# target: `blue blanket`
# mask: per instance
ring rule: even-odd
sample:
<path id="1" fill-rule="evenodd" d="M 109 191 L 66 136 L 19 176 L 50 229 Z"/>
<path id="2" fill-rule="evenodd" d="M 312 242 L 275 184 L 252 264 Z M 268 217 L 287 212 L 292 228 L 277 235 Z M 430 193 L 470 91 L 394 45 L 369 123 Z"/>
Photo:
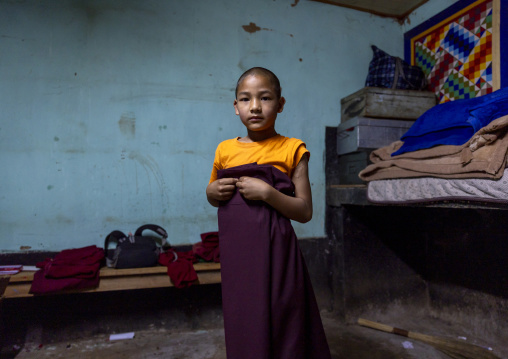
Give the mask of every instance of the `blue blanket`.
<path id="1" fill-rule="evenodd" d="M 462 145 L 468 141 L 478 130 L 487 125 L 492 121 L 498 118 L 508 114 L 508 87 L 486 95 L 470 99 L 457 100 L 438 105 L 430 109 L 418 118 L 413 125 L 401 138 L 404 143 L 400 149 L 391 155 L 394 156 L 404 153 L 432 147 L 438 145 Z"/>

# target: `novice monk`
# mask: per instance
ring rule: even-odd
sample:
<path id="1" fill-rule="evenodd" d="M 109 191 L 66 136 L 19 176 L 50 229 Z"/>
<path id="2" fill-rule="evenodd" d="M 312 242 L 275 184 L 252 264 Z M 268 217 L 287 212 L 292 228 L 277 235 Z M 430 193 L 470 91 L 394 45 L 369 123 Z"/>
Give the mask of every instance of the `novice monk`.
<path id="1" fill-rule="evenodd" d="M 247 136 L 223 141 L 217 148 L 210 182 L 206 190 L 208 201 L 218 209 L 224 323 L 227 355 L 228 359 L 293 359 L 304 358 L 327 359 L 331 358 L 315 297 L 304 260 L 298 246 L 298 242 L 290 221 L 307 222 L 312 218 L 312 198 L 308 172 L 309 151 L 301 140 L 280 136 L 274 128 L 277 114 L 282 112 L 285 104 L 278 78 L 270 70 L 256 67 L 245 72 L 238 80 L 236 90 L 235 111 L 247 129 Z"/>

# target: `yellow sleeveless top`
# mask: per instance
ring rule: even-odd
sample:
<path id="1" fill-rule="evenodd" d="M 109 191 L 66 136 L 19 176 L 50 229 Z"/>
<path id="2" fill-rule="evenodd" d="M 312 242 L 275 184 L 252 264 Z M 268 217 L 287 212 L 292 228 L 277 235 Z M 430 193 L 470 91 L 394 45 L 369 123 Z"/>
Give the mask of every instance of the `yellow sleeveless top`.
<path id="1" fill-rule="evenodd" d="M 290 138 L 276 134 L 278 135 L 262 141 L 245 143 L 238 140 L 239 138 L 226 140 L 220 143 L 216 150 L 214 162 L 209 184 L 217 179 L 217 171 L 245 164 L 256 163 L 260 165 L 264 164 L 268 164 L 272 165 L 283 172 L 291 178 L 296 167 L 304 154 L 309 153 L 304 142 L 295 138 Z"/>

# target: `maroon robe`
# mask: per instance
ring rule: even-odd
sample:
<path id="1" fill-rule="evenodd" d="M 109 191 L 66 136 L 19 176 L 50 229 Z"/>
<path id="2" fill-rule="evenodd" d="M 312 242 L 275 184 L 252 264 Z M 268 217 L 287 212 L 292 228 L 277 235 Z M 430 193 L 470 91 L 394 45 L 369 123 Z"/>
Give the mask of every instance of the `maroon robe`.
<path id="1" fill-rule="evenodd" d="M 53 259 L 48 258 L 44 261 L 36 264 L 36 266 L 41 269 L 35 272 L 29 293 L 34 294 L 47 294 L 72 289 L 85 289 L 98 287 L 100 279 L 99 274 L 100 270 L 100 266 L 104 258 L 104 250 L 93 245 L 84 247 L 64 250 L 55 255 Z"/>
<path id="2" fill-rule="evenodd" d="M 218 210 L 224 323 L 227 355 L 228 359 L 327 359 L 331 357 L 309 275 L 290 220 L 282 215 L 264 202 L 246 200 L 237 190 L 230 201 L 222 202 Z M 218 171 L 218 178 L 249 176 L 261 179 L 285 194 L 292 195 L 295 188 L 289 177 L 278 169 L 270 165 L 249 164 Z"/>

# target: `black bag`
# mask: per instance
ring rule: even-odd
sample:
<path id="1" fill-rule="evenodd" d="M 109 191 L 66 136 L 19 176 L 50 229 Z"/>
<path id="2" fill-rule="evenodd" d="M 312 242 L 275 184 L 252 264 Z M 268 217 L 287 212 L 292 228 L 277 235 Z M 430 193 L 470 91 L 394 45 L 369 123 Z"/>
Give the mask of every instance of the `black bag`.
<path id="1" fill-rule="evenodd" d="M 423 70 L 417 66 L 412 66 L 398 57 L 392 56 L 372 45 L 373 57 L 369 65 L 369 70 L 365 85 L 365 87 L 376 87 L 396 89 L 419 90 L 423 90 L 427 89 L 427 81 Z"/>
<path id="2" fill-rule="evenodd" d="M 122 268 L 134 268 L 149 267 L 157 265 L 159 256 L 164 247 L 168 245 L 167 240 L 168 234 L 162 227 L 152 224 L 147 224 L 138 228 L 133 236 L 130 232 L 128 236 L 122 232 L 117 230 L 112 232 L 106 237 L 104 249 L 105 252 L 106 264 L 109 267 L 121 269 Z M 147 229 L 159 234 L 162 238 L 159 246 L 155 238 L 141 235 Z M 111 258 L 108 254 L 108 246 L 111 241 L 116 241 L 116 247 Z"/>

